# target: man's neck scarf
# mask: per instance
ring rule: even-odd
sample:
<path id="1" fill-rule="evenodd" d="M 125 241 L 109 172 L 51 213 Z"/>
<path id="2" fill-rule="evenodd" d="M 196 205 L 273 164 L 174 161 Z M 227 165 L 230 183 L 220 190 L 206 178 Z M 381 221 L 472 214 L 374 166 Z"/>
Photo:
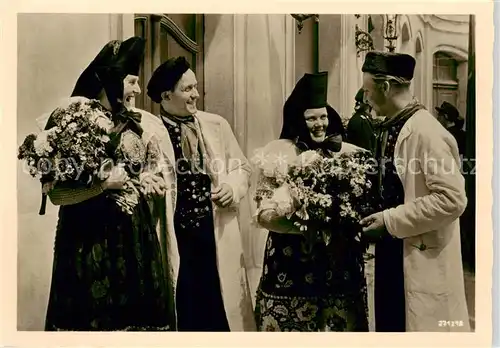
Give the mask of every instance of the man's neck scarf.
<path id="1" fill-rule="evenodd" d="M 387 118 L 379 124 L 379 129 L 382 131 L 386 131 L 397 124 L 404 123 L 416 112 L 421 109 L 425 109 L 425 106 L 418 101 L 415 97 L 411 102 L 400 111 L 394 116 L 390 118 Z"/>
<path id="2" fill-rule="evenodd" d="M 161 116 L 179 125 L 181 129 L 181 146 L 183 157 L 191 162 L 197 172 L 197 173 L 208 174 L 212 176 L 208 166 L 211 162 L 211 156 L 210 156 L 205 143 L 204 138 L 198 123 L 194 115 L 185 116 L 181 117 L 172 115 L 165 111 L 163 107 L 161 107 Z"/>
<path id="3" fill-rule="evenodd" d="M 385 154 L 385 149 L 387 144 L 389 129 L 398 125 L 402 126 L 418 111 L 426 107 L 418 101 L 415 97 L 410 103 L 394 116 L 381 122 L 377 128 L 377 142 L 375 158 L 379 161 L 378 182 L 379 192 L 381 192 L 383 178 L 385 169 L 384 168 L 384 162 L 382 159 Z"/>

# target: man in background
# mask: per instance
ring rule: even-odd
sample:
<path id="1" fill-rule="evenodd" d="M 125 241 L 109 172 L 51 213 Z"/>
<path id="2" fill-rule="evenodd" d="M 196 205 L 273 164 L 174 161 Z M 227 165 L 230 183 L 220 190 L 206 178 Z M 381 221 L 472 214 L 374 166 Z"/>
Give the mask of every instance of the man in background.
<path id="1" fill-rule="evenodd" d="M 373 122 L 371 114 L 371 106 L 364 102 L 364 92 L 362 88 L 357 93 L 355 97 L 355 110 L 347 126 L 347 141 L 352 144 L 373 152 L 375 144 L 375 136 Z"/>
<path id="2" fill-rule="evenodd" d="M 460 115 L 459 112 L 455 106 L 448 102 L 444 101 L 440 107 L 435 107 L 437 114 L 437 119 L 454 137 L 456 139 L 459 150 L 460 155 L 464 156 L 465 152 L 465 131 L 463 130 L 464 120 Z"/>

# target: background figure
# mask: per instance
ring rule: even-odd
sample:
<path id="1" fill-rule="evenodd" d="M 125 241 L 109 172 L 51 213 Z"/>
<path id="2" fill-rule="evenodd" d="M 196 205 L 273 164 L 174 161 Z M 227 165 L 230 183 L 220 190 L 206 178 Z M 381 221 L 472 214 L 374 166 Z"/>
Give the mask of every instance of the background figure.
<path id="1" fill-rule="evenodd" d="M 465 152 L 466 134 L 464 130 L 463 131 L 464 120 L 460 115 L 458 109 L 448 102 L 444 101 L 440 107 L 435 107 L 438 114 L 437 117 L 438 121 L 451 133 L 457 142 L 460 155 L 462 158 L 462 171 L 467 182 L 467 176 L 470 176 L 469 172 L 473 169 L 470 162 L 468 160 L 464 160 Z M 475 219 L 475 216 L 471 217 L 468 210 L 467 210 L 460 218 L 461 243 L 462 253 L 465 256 L 463 261 L 467 260 L 470 254 L 470 250 L 467 249 L 469 243 L 467 233 L 468 224 L 467 219 Z M 464 262 L 464 266 L 471 267 L 471 265 L 466 262 Z M 471 201 L 467 204 L 470 205 Z"/>
<path id="2" fill-rule="evenodd" d="M 461 156 L 465 155 L 465 132 L 463 129 L 464 123 L 464 119 L 460 115 L 458 109 L 448 102 L 444 101 L 440 107 L 435 107 L 438 114 L 438 120 L 454 137 L 456 139 L 459 150 Z"/>
<path id="3" fill-rule="evenodd" d="M 371 106 L 367 103 L 364 102 L 364 92 L 362 88 L 357 93 L 355 97 L 355 110 L 347 125 L 347 141 L 352 144 L 373 152 L 375 145 L 375 132 L 373 122 L 371 115 Z"/>

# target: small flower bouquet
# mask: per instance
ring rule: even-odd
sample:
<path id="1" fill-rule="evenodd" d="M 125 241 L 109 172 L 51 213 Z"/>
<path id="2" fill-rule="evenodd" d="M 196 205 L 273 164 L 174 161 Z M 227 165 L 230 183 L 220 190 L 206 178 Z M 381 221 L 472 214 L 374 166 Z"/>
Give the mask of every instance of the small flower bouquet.
<path id="1" fill-rule="evenodd" d="M 40 179 L 43 185 L 43 193 L 47 194 L 57 182 L 69 187 L 84 187 L 92 185 L 97 180 L 102 181 L 106 180 L 113 165 L 113 155 L 109 147 L 111 131 L 113 127 L 110 114 L 103 108 L 97 100 L 91 100 L 84 98 L 72 97 L 68 105 L 57 108 L 50 116 L 48 127 L 39 133 L 28 135 L 18 150 L 18 159 L 25 161 L 27 172 L 32 176 Z M 122 207 L 124 211 L 130 212 L 137 200 L 130 196 L 130 189 L 118 194 L 114 193 L 118 204 Z"/>
<path id="2" fill-rule="evenodd" d="M 256 192 L 255 201 L 266 199 L 272 202 L 280 216 L 284 216 L 293 221 L 309 242 L 314 243 L 321 241 L 328 245 L 339 238 L 361 241 L 361 228 L 359 224 L 361 218 L 371 213 L 372 206 L 370 173 L 374 173 L 374 165 L 368 152 L 362 151 L 335 154 L 330 158 L 323 157 L 317 152 L 312 150 L 303 152 L 294 162 L 284 166 L 282 164 L 274 166 L 274 170 L 270 169 L 269 162 L 265 166 L 266 170 L 262 172 L 265 180 L 269 185 L 260 185 Z"/>

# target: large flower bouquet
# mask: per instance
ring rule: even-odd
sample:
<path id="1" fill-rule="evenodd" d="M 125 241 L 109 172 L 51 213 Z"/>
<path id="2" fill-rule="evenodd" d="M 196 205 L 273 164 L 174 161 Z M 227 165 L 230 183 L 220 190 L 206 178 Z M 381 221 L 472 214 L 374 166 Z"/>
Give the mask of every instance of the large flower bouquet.
<path id="1" fill-rule="evenodd" d="M 362 227 L 358 224 L 361 218 L 373 212 L 372 185 L 371 175 L 374 174 L 374 165 L 368 152 L 360 151 L 345 153 L 337 153 L 330 157 L 324 157 L 316 151 L 311 150 L 302 153 L 294 162 L 289 164 L 279 163 L 275 165 L 266 164 L 261 167 L 264 185 L 260 184 L 256 192 L 255 201 L 261 201 L 265 199 L 273 204 L 280 216 L 285 216 L 293 222 L 311 244 L 322 242 L 328 245 L 343 241 L 356 242 L 361 242 Z"/>
<path id="2" fill-rule="evenodd" d="M 111 168 L 115 165 L 114 150 L 110 143 L 110 137 L 113 126 L 110 114 L 100 104 L 97 100 L 76 97 L 70 99 L 68 105 L 59 107 L 50 115 L 48 126 L 38 134 L 31 134 L 27 136 L 18 151 L 18 159 L 25 161 L 27 172 L 32 176 L 40 179 L 43 185 L 43 194 L 48 193 L 56 184 L 76 188 L 90 186 L 97 181 L 104 181 L 109 177 Z M 131 213 L 138 200 L 137 192 L 132 183 L 128 183 L 123 190 L 111 194 L 124 211 Z"/>

